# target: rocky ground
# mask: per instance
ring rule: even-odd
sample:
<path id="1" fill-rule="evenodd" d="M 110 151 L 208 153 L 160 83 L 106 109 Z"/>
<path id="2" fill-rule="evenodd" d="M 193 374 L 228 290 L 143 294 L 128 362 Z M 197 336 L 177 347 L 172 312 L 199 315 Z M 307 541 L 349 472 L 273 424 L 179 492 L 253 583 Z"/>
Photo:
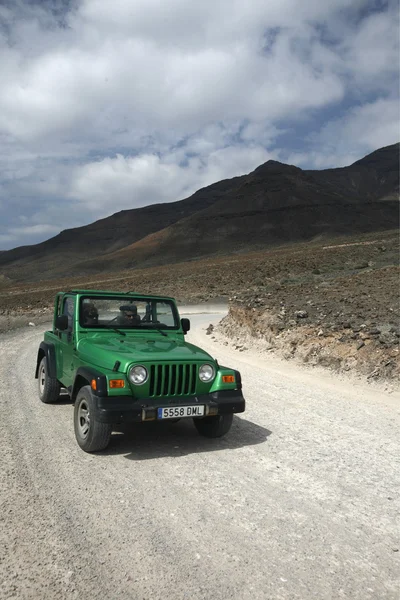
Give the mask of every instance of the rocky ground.
<path id="1" fill-rule="evenodd" d="M 267 349 L 275 350 L 288 359 L 298 359 L 306 363 L 324 366 L 340 371 L 356 371 L 370 378 L 398 378 L 400 374 L 399 349 L 399 321 L 398 292 L 399 272 L 397 268 L 388 268 L 375 272 L 373 270 L 347 277 L 336 277 L 330 281 L 316 282 L 312 285 L 301 283 L 277 288 L 275 292 L 260 293 L 256 296 L 245 292 L 233 299 L 228 317 L 224 319 L 220 326 L 221 332 L 237 341 L 238 348 L 257 340 Z"/>
<path id="2" fill-rule="evenodd" d="M 89 280 L 72 279 L 13 285 L 11 281 L 0 277 L 0 331 L 22 326 L 33 326 L 51 319 L 54 295 L 57 291 L 75 288 L 113 289 L 174 296 L 181 303 L 195 303 L 213 300 L 229 301 L 229 313 L 220 326 L 220 332 L 234 340 L 238 348 L 255 343 L 288 359 L 324 366 L 339 371 L 357 372 L 371 379 L 397 379 L 400 374 L 399 347 L 400 330 L 399 297 L 399 240 L 398 231 L 326 241 L 322 240 L 245 254 L 239 254 L 148 269 L 105 274 Z"/>

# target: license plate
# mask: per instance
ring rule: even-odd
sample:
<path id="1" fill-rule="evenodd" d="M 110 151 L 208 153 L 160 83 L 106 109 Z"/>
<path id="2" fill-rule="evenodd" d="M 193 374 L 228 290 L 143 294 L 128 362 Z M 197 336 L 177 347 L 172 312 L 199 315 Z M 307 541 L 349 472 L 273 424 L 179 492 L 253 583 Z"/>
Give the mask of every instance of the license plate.
<path id="1" fill-rule="evenodd" d="M 204 405 L 198 405 L 194 406 L 172 407 L 162 408 L 158 408 L 158 419 L 178 418 L 187 417 L 198 417 L 204 415 Z"/>

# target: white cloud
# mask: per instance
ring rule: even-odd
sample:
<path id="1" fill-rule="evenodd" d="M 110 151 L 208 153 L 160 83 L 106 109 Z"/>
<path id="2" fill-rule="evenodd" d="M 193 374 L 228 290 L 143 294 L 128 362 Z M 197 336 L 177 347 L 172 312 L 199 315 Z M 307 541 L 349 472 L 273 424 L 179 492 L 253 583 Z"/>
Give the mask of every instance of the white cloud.
<path id="1" fill-rule="evenodd" d="M 6 26 L 0 35 L 0 245 L 10 243 L 10 228 L 18 244 L 41 231 L 21 228 L 19 217 L 29 218 L 33 223 L 62 228 L 79 225 L 124 208 L 180 199 L 208 183 L 250 171 L 268 158 L 290 157 L 301 166 L 335 166 L 398 139 L 396 103 L 398 98 L 398 9 L 395 1 L 380 5 L 373 0 L 336 0 L 332 2 L 287 0 L 202 0 L 85 0 L 69 3 L 64 0 L 33 2 L 14 0 L 0 6 L 0 17 Z"/>
<path id="2" fill-rule="evenodd" d="M 18 227 L 10 229 L 10 234 L 15 236 L 19 236 L 22 234 L 42 235 L 44 234 L 49 235 L 53 235 L 58 232 L 58 227 L 53 225 L 45 224 L 37 224 L 35 225 L 28 225 L 24 227 Z"/>
<path id="3" fill-rule="evenodd" d="M 18 236 L 15 236 L 11 234 L 0 234 L 0 244 L 3 244 L 8 246 L 10 243 L 14 243 L 15 241 L 19 239 Z"/>
<path id="4" fill-rule="evenodd" d="M 343 96 L 343 85 L 334 73 L 314 68 L 312 55 L 309 63 L 302 61 L 291 46 L 309 20 L 321 19 L 351 5 L 351 0 L 337 0 L 333 8 L 316 0 L 299 5 L 293 0 L 266 2 L 257 0 L 247 3 L 229 0 L 194 2 L 183 0 L 120 0 L 110 3 L 105 0 L 86 0 L 69 18 L 70 28 L 60 29 L 56 38 L 53 28 L 43 28 L 43 8 L 37 16 L 14 26 L 16 45 L 3 47 L 6 57 L 2 64 L 2 85 L 0 91 L 0 127 L 21 139 L 30 139 L 51 133 L 68 136 L 72 127 L 76 136 L 83 129 L 87 135 L 95 135 L 94 128 L 104 130 L 103 140 L 126 126 L 135 136 L 141 129 L 173 127 L 179 132 L 195 129 L 217 119 L 236 118 L 283 118 L 290 110 L 321 106 Z M 264 33 L 272 27 L 282 27 L 274 50 L 269 55 L 262 52 Z M 30 39 L 30 48 L 39 40 L 41 51 L 27 52 L 26 38 Z"/>
<path id="5" fill-rule="evenodd" d="M 318 147 L 318 151 L 300 154 L 291 153 L 290 160 L 299 166 L 310 165 L 318 169 L 331 167 L 346 166 L 359 159 L 364 155 L 386 145 L 394 144 L 400 140 L 400 106 L 397 99 L 380 99 L 351 109 L 343 117 L 333 120 L 323 127 L 313 138 L 314 144 Z"/>
<path id="6" fill-rule="evenodd" d="M 10 227 L 7 234 L 0 234 L 0 243 L 5 244 L 14 243 L 19 240 L 23 240 L 26 236 L 30 239 L 38 238 L 39 240 L 56 235 L 60 230 L 58 226 L 46 224 L 39 224 L 35 225 L 30 225 L 18 227 Z"/>
<path id="7" fill-rule="evenodd" d="M 333 3 L 329 4 L 316 0 L 300 3 L 296 0 L 250 0 L 246 2 L 239 0 L 204 0 L 200 2 L 184 0 L 115 0 L 111 4 L 105 0 L 85 0 L 78 14 L 88 23 L 93 24 L 106 35 L 110 33 L 123 33 L 155 40 L 164 45 L 191 47 L 203 46 L 213 40 L 229 41 L 247 37 L 249 33 L 260 33 L 266 27 L 296 26 L 305 22 L 322 20 L 341 9 L 354 7 L 354 0 L 337 0 Z"/>
<path id="8" fill-rule="evenodd" d="M 375 13 L 365 18 L 361 23 L 358 29 L 351 38 L 344 41 L 342 48 L 347 65 L 358 84 L 366 85 L 370 87 L 375 87 L 383 80 L 384 86 L 387 76 L 393 75 L 393 85 L 398 85 L 399 53 L 399 14 L 397 9 L 386 13 Z"/>
<path id="9" fill-rule="evenodd" d="M 162 157 L 156 155 L 146 154 L 133 157 L 126 157 L 119 155 L 113 158 L 106 158 L 100 161 L 86 164 L 76 169 L 73 175 L 70 191 L 71 198 L 78 198 L 85 209 L 100 215 L 109 214 L 110 198 L 114 200 L 114 209 L 131 208 L 161 202 L 178 200 L 187 197 L 200 188 L 220 180 L 248 172 L 272 156 L 262 147 L 229 146 L 208 153 L 203 157 L 197 155 L 187 160 L 186 164 L 180 166 L 176 153 Z"/>

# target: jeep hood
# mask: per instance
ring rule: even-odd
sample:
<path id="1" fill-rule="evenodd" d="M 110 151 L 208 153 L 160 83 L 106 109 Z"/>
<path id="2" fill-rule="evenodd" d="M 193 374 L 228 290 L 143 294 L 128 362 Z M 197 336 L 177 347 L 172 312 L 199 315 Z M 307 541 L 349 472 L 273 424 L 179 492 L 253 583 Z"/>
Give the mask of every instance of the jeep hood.
<path id="1" fill-rule="evenodd" d="M 128 365 L 132 363 L 149 363 L 163 361 L 167 362 L 194 361 L 215 361 L 210 355 L 195 345 L 170 337 L 151 338 L 120 336 L 116 337 L 111 334 L 91 337 L 79 341 L 77 349 L 82 360 L 92 365 L 105 369 L 112 370 L 116 361 L 121 362 L 118 372 L 126 372 Z"/>

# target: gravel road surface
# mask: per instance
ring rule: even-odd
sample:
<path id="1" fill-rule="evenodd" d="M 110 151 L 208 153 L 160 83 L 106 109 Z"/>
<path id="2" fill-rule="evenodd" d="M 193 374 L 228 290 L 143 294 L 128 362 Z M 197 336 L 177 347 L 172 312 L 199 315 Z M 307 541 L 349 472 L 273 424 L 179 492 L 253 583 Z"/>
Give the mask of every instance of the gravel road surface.
<path id="1" fill-rule="evenodd" d="M 209 350 L 220 362 L 241 370 L 248 410 L 236 418 L 230 434 L 219 441 L 199 438 L 191 422 L 136 425 L 115 433 L 107 451 L 91 456 L 80 450 L 74 439 L 71 404 L 67 398 L 57 405 L 41 405 L 33 375 L 37 349 L 43 333 L 43 325 L 0 336 L 0 437 L 2 447 L 0 477 L 0 599 L 136 599 L 140 600 L 301 599 L 399 600 L 400 549 L 399 530 L 400 450 L 400 395 L 390 394 L 304 370 L 249 351 L 240 353 L 204 334 L 207 324 L 218 321 L 219 315 L 191 315 L 193 329 L 188 338 Z"/>

